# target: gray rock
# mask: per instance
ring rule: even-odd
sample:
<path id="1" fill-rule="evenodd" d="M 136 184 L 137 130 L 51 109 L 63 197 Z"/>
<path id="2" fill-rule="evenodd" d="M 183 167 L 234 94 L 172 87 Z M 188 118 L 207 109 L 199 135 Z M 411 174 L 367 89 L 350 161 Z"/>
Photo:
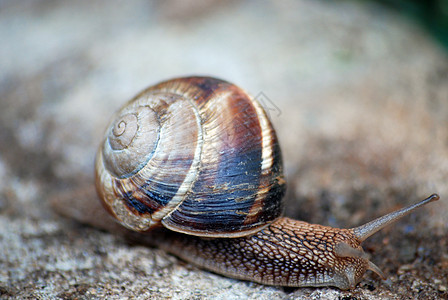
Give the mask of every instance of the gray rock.
<path id="1" fill-rule="evenodd" d="M 0 174 L 0 298 L 66 299 L 117 298 L 230 299 L 333 299 L 353 297 L 359 299 L 442 298 L 447 296 L 448 276 L 448 202 L 445 197 L 448 191 L 448 62 L 446 54 L 419 28 L 382 8 L 364 3 L 295 1 L 269 2 L 209 2 L 203 5 L 196 1 L 134 2 L 126 6 L 120 1 L 99 2 L 83 1 L 3 1 L 0 8 Z M 283 289 L 230 279 L 202 270 L 156 248 L 140 246 L 122 237 L 87 226 L 60 216 L 50 208 L 50 200 L 91 182 L 95 152 L 107 123 L 114 111 L 140 90 L 161 80 L 188 74 L 212 75 L 236 83 L 261 100 L 276 127 L 282 146 L 289 189 L 286 197 L 288 216 L 327 225 L 343 227 L 355 226 L 435 192 L 441 193 L 442 199 L 372 237 L 363 246 L 389 278 L 386 282 L 369 273 L 354 290 L 345 292 L 330 288 Z"/>

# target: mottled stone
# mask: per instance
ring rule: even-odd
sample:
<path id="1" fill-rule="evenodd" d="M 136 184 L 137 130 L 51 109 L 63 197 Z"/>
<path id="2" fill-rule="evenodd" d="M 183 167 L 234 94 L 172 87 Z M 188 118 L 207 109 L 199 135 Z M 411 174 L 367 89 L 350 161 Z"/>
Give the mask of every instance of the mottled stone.
<path id="1" fill-rule="evenodd" d="M 0 197 L 0 298 L 73 299 L 109 298 L 236 299 L 340 299 L 442 298 L 447 296 L 448 260 L 448 199 L 448 58 L 440 47 L 415 25 L 377 6 L 354 2 L 292 1 L 270 2 L 211 2 L 204 6 L 196 4 L 182 10 L 178 1 L 159 2 L 139 1 L 124 6 L 121 1 L 98 2 L 42 1 L 3 1 L 0 7 Z M 236 83 L 259 99 L 267 110 L 277 131 L 283 151 L 288 185 L 286 214 L 291 217 L 330 226 L 353 227 L 435 192 L 441 193 L 441 200 L 373 236 L 364 245 L 372 260 L 390 278 L 384 282 L 370 272 L 354 290 L 343 292 L 332 288 L 298 289 L 271 287 L 227 278 L 204 271 L 158 249 L 134 244 L 121 237 L 71 221 L 54 213 L 49 200 L 92 181 L 94 155 L 111 115 L 126 101 L 146 87 L 164 79 L 190 74 L 211 75 Z"/>

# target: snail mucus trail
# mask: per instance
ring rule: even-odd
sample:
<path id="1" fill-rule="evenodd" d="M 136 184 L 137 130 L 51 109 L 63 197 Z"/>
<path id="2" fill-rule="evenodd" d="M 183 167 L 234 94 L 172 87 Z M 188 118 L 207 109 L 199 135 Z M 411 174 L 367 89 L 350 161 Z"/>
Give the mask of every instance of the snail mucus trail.
<path id="1" fill-rule="evenodd" d="M 379 230 L 425 204 L 440 199 L 435 193 L 422 201 L 386 215 L 359 227 L 348 229 L 341 229 L 318 225 L 281 217 L 285 184 L 280 147 L 274 130 L 261 105 L 240 88 L 223 80 L 207 77 L 185 77 L 163 82 L 144 90 L 120 109 L 108 129 L 97 154 L 95 170 L 96 190 L 106 211 L 125 227 L 139 233 L 142 240 L 151 239 L 154 243 L 185 260 L 217 273 L 232 277 L 270 285 L 289 286 L 333 286 L 343 289 L 353 288 L 368 269 L 385 278 L 382 272 L 368 259 L 361 246 L 363 241 Z"/>

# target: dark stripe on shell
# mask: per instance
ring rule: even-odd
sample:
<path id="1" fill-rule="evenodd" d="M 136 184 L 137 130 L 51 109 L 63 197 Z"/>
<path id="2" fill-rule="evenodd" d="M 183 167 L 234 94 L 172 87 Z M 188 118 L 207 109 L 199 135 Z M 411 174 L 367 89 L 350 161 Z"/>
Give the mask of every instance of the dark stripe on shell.
<path id="1" fill-rule="evenodd" d="M 159 183 L 159 184 L 151 182 L 148 182 L 147 185 L 146 185 L 141 188 L 141 192 L 149 199 L 156 202 L 158 205 L 162 207 L 166 205 L 172 198 L 176 193 L 178 189 L 179 186 L 170 186 L 165 184 Z"/>
<path id="2" fill-rule="evenodd" d="M 127 193 L 122 194 L 124 202 L 128 208 L 139 213 L 140 214 L 151 214 L 153 213 L 153 209 L 144 204 L 139 200 L 133 197 L 131 192 L 127 192 Z"/>
<path id="3" fill-rule="evenodd" d="M 223 91 L 227 91 L 231 90 L 238 91 L 242 91 L 237 87 L 230 83 L 220 79 L 208 77 L 189 77 L 185 78 L 179 78 L 160 83 L 146 90 L 145 92 L 150 91 L 157 91 L 173 93 L 180 95 L 193 101 L 199 106 L 201 106 L 211 98 Z"/>
<path id="4" fill-rule="evenodd" d="M 201 77 L 203 78 L 194 77 L 196 78 L 191 78 L 191 83 L 196 86 L 197 86 L 200 92 L 200 97 L 196 98 L 196 102 L 200 105 L 205 101 L 210 98 L 212 98 L 217 92 L 218 94 L 220 89 L 224 89 L 230 85 L 226 82 L 218 79 L 206 77 Z"/>
<path id="5" fill-rule="evenodd" d="M 163 223 L 169 227 L 188 232 L 203 232 L 220 235 L 229 232 L 243 232 L 262 225 L 264 221 L 271 221 L 277 218 L 281 212 L 281 198 L 274 198 L 283 195 L 283 187 L 274 183 L 263 201 L 274 201 L 266 206 L 259 212 L 265 216 L 255 216 L 255 222 L 245 224 L 245 220 L 255 201 L 261 181 L 272 183 L 272 176 L 277 178 L 278 174 L 269 172 L 261 179 L 262 145 L 262 139 L 261 128 L 256 111 L 247 95 L 232 85 L 232 92 L 229 96 L 229 106 L 224 108 L 231 111 L 227 113 L 232 118 L 220 124 L 219 148 L 216 152 L 216 160 L 209 165 L 202 165 L 201 173 L 190 194 L 179 207 L 164 219 Z M 201 111 L 201 115 L 205 121 L 212 119 L 208 114 L 225 114 L 225 112 L 216 111 L 212 112 Z M 274 162 L 281 165 L 281 156 Z M 281 166 L 273 168 L 278 171 Z M 204 137 L 206 144 L 208 137 Z M 210 83 L 206 82 L 209 88 Z"/>
<path id="6" fill-rule="evenodd" d="M 268 182 L 267 182 L 270 186 L 269 190 L 264 197 L 263 209 L 262 213 L 258 214 L 258 223 L 263 223 L 267 221 L 271 221 L 280 215 L 283 211 L 283 201 L 281 201 L 286 191 L 286 182 L 284 178 L 283 171 L 283 166 L 281 150 L 276 136 L 273 134 L 272 142 L 270 146 L 272 149 L 272 156 L 273 162 L 270 171 L 270 177 Z"/>
<path id="7" fill-rule="evenodd" d="M 194 157 L 178 159 L 167 156 L 161 164 L 165 168 L 160 170 L 152 177 L 142 182 L 143 178 L 141 178 L 140 174 L 136 174 L 132 179 L 127 179 L 128 184 L 125 184 L 125 180 L 116 179 L 115 184 L 118 196 L 123 195 L 122 198 L 128 206 L 135 208 L 134 212 L 137 214 L 149 214 L 151 215 L 167 205 L 176 194 L 185 179 L 186 171 L 180 171 L 176 173 L 174 170 L 188 170 L 192 163 Z M 125 190 L 125 186 L 129 186 L 131 190 Z M 163 170 L 172 171 L 169 173 L 163 171 Z"/>
<path id="8" fill-rule="evenodd" d="M 239 153 L 223 155 L 217 170 L 213 170 L 216 174 L 210 173 L 201 173 L 199 179 L 193 188 L 192 193 L 194 196 L 185 199 L 182 205 L 171 215 L 172 219 L 180 218 L 177 220 L 186 222 L 191 230 L 218 232 L 237 231 L 243 231 L 246 229 L 241 227 L 255 199 L 258 185 L 261 151 L 253 151 L 244 155 Z M 249 223 L 248 228 L 253 226 Z"/>

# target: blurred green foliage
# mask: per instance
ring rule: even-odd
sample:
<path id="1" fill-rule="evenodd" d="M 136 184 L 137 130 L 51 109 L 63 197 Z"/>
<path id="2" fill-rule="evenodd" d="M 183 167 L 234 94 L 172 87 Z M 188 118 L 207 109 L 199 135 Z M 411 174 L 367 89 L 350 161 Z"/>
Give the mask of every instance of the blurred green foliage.
<path id="1" fill-rule="evenodd" d="M 388 7 L 389 7 L 401 14 L 406 15 L 414 19 L 418 22 L 438 40 L 439 40 L 448 52 L 448 0 L 379 0 L 378 2 L 383 4 Z"/>

